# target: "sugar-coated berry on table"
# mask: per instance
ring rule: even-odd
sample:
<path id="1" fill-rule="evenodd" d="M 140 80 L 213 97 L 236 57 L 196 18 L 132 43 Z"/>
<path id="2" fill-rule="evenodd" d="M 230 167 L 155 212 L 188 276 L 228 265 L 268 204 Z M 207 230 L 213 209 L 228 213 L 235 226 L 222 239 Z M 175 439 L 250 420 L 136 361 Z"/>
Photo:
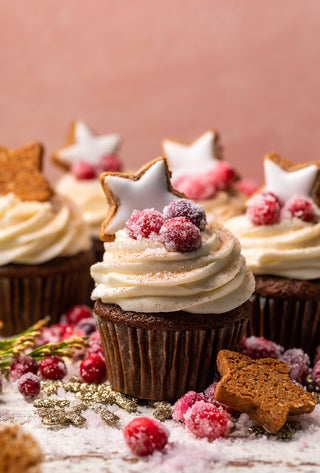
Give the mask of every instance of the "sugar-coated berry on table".
<path id="1" fill-rule="evenodd" d="M 36 375 L 38 371 L 38 362 L 34 359 L 32 357 L 25 355 L 20 356 L 20 357 L 13 361 L 10 368 L 9 377 L 11 382 L 13 382 L 20 378 L 25 374 L 28 373 L 32 373 Z"/>
<path id="2" fill-rule="evenodd" d="M 240 353 L 244 355 L 248 356 L 253 359 L 268 358 L 273 358 L 277 359 L 283 351 L 283 347 L 263 337 L 250 336 L 243 338 L 241 345 Z"/>
<path id="3" fill-rule="evenodd" d="M 17 386 L 19 391 L 24 397 L 26 399 L 34 399 L 39 395 L 41 387 L 39 378 L 34 373 L 28 372 L 19 378 L 17 382 Z"/>
<path id="4" fill-rule="evenodd" d="M 184 422 L 185 418 L 185 415 L 190 408 L 198 401 L 206 399 L 205 398 L 205 397 L 202 393 L 198 393 L 194 391 L 188 391 L 187 393 L 183 395 L 180 399 L 178 399 L 174 405 L 173 410 L 172 418 L 176 421 L 179 421 Z"/>
<path id="5" fill-rule="evenodd" d="M 297 382 L 301 384 L 305 381 L 309 371 L 310 361 L 309 355 L 301 349 L 297 348 L 293 348 L 285 351 L 279 358 L 279 360 L 287 363 L 290 367 L 289 374 L 290 378 Z"/>
<path id="6" fill-rule="evenodd" d="M 165 426 L 160 422 L 150 418 L 144 417 L 139 417 L 132 420 L 123 430 L 124 440 L 133 453 L 140 456 L 144 456 L 152 454 L 155 450 L 162 451 L 168 442 L 169 433 Z"/>
<path id="7" fill-rule="evenodd" d="M 62 358 L 56 355 L 54 356 L 49 356 L 42 359 L 39 364 L 39 369 L 41 374 L 45 379 L 58 380 L 63 378 L 67 373 L 67 368 Z"/>
<path id="8" fill-rule="evenodd" d="M 107 377 L 105 361 L 100 356 L 92 355 L 85 358 L 80 364 L 79 370 L 81 378 L 88 383 L 101 383 L 105 381 Z"/>
<path id="9" fill-rule="evenodd" d="M 209 442 L 221 437 L 227 437 L 232 426 L 232 420 L 230 415 L 225 410 L 205 401 L 198 401 L 188 410 L 185 416 L 185 424 L 187 429 L 197 437 L 202 438 L 206 438 Z"/>
<path id="10" fill-rule="evenodd" d="M 71 325 L 77 325 L 80 321 L 80 320 L 92 317 L 92 309 L 89 307 L 83 304 L 79 304 L 72 307 L 67 311 L 65 315 L 67 323 Z"/>

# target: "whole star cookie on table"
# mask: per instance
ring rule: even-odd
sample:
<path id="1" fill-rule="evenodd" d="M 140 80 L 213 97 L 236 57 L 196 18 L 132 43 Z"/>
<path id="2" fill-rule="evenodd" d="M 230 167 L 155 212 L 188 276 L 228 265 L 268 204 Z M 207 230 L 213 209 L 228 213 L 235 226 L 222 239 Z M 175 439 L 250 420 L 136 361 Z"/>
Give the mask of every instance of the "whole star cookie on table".
<path id="1" fill-rule="evenodd" d="M 0 146 L 0 195 L 4 195 L 12 192 L 23 201 L 46 201 L 54 194 L 48 183 L 41 172 L 43 153 L 43 146 L 37 142 L 33 142 L 15 150 L 8 149 L 4 147 Z"/>
<path id="2" fill-rule="evenodd" d="M 217 367 L 222 377 L 215 390 L 215 399 L 220 403 L 245 413 L 255 420 L 271 433 L 277 433 L 287 420 L 288 415 L 297 415 L 312 412 L 318 402 L 315 397 L 300 386 L 291 381 L 289 374 L 289 364 L 272 358 L 254 360 L 244 355 L 227 350 L 222 350 L 218 353 L 217 362 Z"/>
<path id="3" fill-rule="evenodd" d="M 100 238 L 103 241 L 108 241 L 114 239 L 114 233 L 123 227 L 132 214 L 133 210 L 142 210 L 147 208 L 151 208 L 160 211 L 167 205 L 174 200 L 185 196 L 173 189 L 170 180 L 170 172 L 165 158 L 157 158 L 144 166 L 134 174 L 109 172 L 104 173 L 100 176 L 100 180 L 108 201 L 107 216 L 101 227 Z"/>

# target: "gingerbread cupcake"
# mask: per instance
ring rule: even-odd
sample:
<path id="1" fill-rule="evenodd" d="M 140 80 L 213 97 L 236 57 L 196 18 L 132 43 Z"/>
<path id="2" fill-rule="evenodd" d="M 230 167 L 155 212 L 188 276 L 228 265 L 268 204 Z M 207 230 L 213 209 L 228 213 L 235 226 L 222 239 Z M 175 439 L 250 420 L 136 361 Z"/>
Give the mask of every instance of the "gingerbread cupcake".
<path id="1" fill-rule="evenodd" d="M 93 261 L 93 255 L 90 249 L 89 232 L 76 205 L 64 197 L 55 195 L 41 172 L 43 149 L 40 143 L 31 143 L 15 151 L 0 147 L 0 292 L 1 296 L 0 319 L 3 323 L 2 335 L 11 335 L 23 330 L 46 315 L 50 315 L 52 323 L 57 322 L 62 313 L 72 305 L 86 301 L 89 281 L 89 268 Z"/>
<path id="2" fill-rule="evenodd" d="M 165 158 L 159 158 L 149 163 L 133 175 L 121 173 L 103 173 L 100 179 L 107 197 L 107 217 L 101 228 L 101 239 L 106 241 L 103 260 L 92 267 L 91 273 L 96 285 L 91 297 L 95 300 L 94 310 L 103 345 L 109 379 L 114 389 L 139 398 L 174 400 L 189 390 L 201 391 L 213 381 L 217 353 L 222 348 L 239 349 L 249 315 L 250 305 L 248 301 L 254 289 L 254 278 L 240 253 L 240 245 L 236 238 L 220 224 L 207 225 L 204 209 L 172 188 Z"/>
<path id="3" fill-rule="evenodd" d="M 190 144 L 185 143 L 170 139 L 165 139 L 162 144 L 164 156 L 167 158 L 169 166 L 172 172 L 172 183 L 174 188 L 182 192 L 189 198 L 198 202 L 205 208 L 207 216 L 209 222 L 217 222 L 221 223 L 235 216 L 245 212 L 245 202 L 248 196 L 247 191 L 252 192 L 256 189 L 242 181 L 237 173 L 230 164 L 223 160 L 219 134 L 214 130 L 209 130 Z"/>
<path id="4" fill-rule="evenodd" d="M 75 202 L 81 209 L 85 222 L 89 225 L 93 246 L 97 262 L 102 258 L 103 250 L 103 246 L 99 238 L 99 234 L 100 228 L 105 216 L 105 196 L 101 187 L 99 179 L 100 173 L 107 171 L 114 171 L 119 172 L 122 168 L 122 164 L 117 152 L 120 146 L 121 140 L 119 135 L 115 133 L 109 134 L 98 134 L 93 131 L 81 120 L 76 120 L 70 124 L 69 130 L 65 145 L 54 152 L 52 158 L 54 162 L 67 171 L 63 177 L 57 182 L 56 189 L 59 194 L 66 196 Z"/>
<path id="5" fill-rule="evenodd" d="M 253 298 L 254 306 L 248 329 L 248 334 L 270 338 L 286 348 L 301 347 L 312 356 L 320 340 L 320 187 L 320 162 L 308 162 L 301 164 L 294 164 L 274 153 L 266 155 L 264 162 L 265 186 L 247 202 L 247 214 L 232 219 L 225 224 L 239 239 L 248 265 L 256 276 L 256 290 Z"/>

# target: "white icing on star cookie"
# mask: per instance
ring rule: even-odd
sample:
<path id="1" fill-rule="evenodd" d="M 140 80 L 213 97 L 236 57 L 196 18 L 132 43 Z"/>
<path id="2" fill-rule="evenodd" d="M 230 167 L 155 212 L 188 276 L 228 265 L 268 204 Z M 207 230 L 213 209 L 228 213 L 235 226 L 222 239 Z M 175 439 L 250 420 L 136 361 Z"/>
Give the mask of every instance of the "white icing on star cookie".
<path id="1" fill-rule="evenodd" d="M 172 188 L 170 181 L 170 172 L 165 158 L 159 158 L 149 163 L 134 174 L 108 172 L 101 175 L 100 180 L 108 201 L 107 217 L 102 225 L 100 235 L 100 240 L 107 241 L 113 238 L 115 232 L 124 227 L 134 210 L 142 210 L 148 208 L 153 208 L 158 211 L 162 212 L 164 207 L 174 200 L 185 196 Z"/>
<path id="2" fill-rule="evenodd" d="M 54 155 L 54 159 L 69 168 L 74 163 L 80 161 L 85 161 L 94 165 L 97 165 L 102 157 L 108 154 L 115 153 L 119 148 L 121 141 L 119 134 L 109 134 L 99 135 L 93 132 L 83 121 L 78 120 L 72 124 L 71 139 L 71 144 L 58 150 Z"/>
<path id="3" fill-rule="evenodd" d="M 174 140 L 168 139 L 164 140 L 162 144 L 164 154 L 168 160 L 169 165 L 172 172 L 172 179 L 175 180 L 185 175 L 191 175 L 199 172 L 204 173 L 212 169 L 219 159 L 216 155 L 216 147 L 218 139 L 218 134 L 213 130 L 211 130 L 206 132 L 193 142 L 189 144 L 182 143 Z"/>

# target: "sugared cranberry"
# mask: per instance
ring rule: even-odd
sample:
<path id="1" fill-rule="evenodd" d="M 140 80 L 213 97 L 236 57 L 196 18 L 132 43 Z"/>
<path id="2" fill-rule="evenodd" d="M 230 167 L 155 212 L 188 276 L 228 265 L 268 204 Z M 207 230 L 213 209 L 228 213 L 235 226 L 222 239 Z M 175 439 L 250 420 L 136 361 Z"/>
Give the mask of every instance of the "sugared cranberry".
<path id="1" fill-rule="evenodd" d="M 60 341 L 71 340 L 69 339 L 75 338 L 82 337 L 86 336 L 86 333 L 82 330 L 78 329 L 72 325 L 67 325 L 65 330 L 62 336 Z"/>
<path id="2" fill-rule="evenodd" d="M 27 373 L 32 373 L 36 375 L 38 371 L 38 364 L 36 360 L 31 357 L 26 355 L 22 355 L 11 364 L 9 376 L 11 382 L 15 381 Z"/>
<path id="3" fill-rule="evenodd" d="M 65 332 L 67 325 L 61 324 L 55 324 L 49 327 L 45 327 L 42 329 L 40 338 L 39 342 L 39 346 L 44 344 L 51 343 L 56 343 L 60 342 Z"/>
<path id="4" fill-rule="evenodd" d="M 27 399 L 35 399 L 38 395 L 40 392 L 40 387 L 41 389 L 39 377 L 33 373 L 29 372 L 20 377 L 18 381 L 17 382 L 17 387 L 20 393 Z"/>
<path id="5" fill-rule="evenodd" d="M 170 220 L 166 220 L 161 228 L 159 235 L 161 240 L 165 246 L 168 251 L 183 252 L 188 252 L 196 250 L 202 245 L 200 229 L 187 219 L 184 217 L 176 217 Z"/>
<path id="6" fill-rule="evenodd" d="M 80 367 L 80 375 L 83 380 L 88 383 L 102 383 L 106 378 L 106 368 L 104 360 L 99 356 L 90 355 L 81 362 Z"/>
<path id="7" fill-rule="evenodd" d="M 206 200 L 214 196 L 217 190 L 209 178 L 207 174 L 200 174 L 194 175 L 182 176 L 174 181 L 173 182 L 173 187 L 184 194 L 190 199 L 195 200 Z"/>
<path id="8" fill-rule="evenodd" d="M 235 183 L 235 188 L 239 191 L 243 193 L 247 196 L 249 197 L 255 193 L 258 189 L 260 186 L 254 181 L 247 179 L 243 179 Z"/>
<path id="9" fill-rule="evenodd" d="M 98 164 L 98 170 L 102 172 L 119 172 L 122 170 L 122 166 L 121 161 L 118 155 L 116 154 L 110 154 L 103 156 L 100 160 Z"/>
<path id="10" fill-rule="evenodd" d="M 309 371 L 310 361 L 308 354 L 301 349 L 293 348 L 294 349 L 289 349 L 284 352 L 279 358 L 279 360 L 285 362 L 289 365 L 290 369 L 289 371 L 289 375 L 292 380 L 296 381 L 301 384 L 305 381 Z"/>
<path id="11" fill-rule="evenodd" d="M 93 341 L 92 341 L 87 349 L 86 354 L 87 357 L 93 356 L 97 356 L 104 360 L 104 355 L 102 347 L 101 341 L 97 340 Z"/>
<path id="12" fill-rule="evenodd" d="M 198 401 L 189 409 L 185 416 L 185 424 L 188 430 L 193 433 L 196 437 L 205 438 L 212 441 L 220 437 L 225 437 L 229 434 L 232 424 L 230 415 L 224 410 L 204 401 Z"/>
<path id="13" fill-rule="evenodd" d="M 72 164 L 70 169 L 72 174 L 79 180 L 88 180 L 92 179 L 96 177 L 96 170 L 94 166 L 90 163 L 85 161 L 79 161 L 77 162 Z"/>
<path id="14" fill-rule="evenodd" d="M 94 317 L 88 317 L 90 318 L 85 318 L 80 320 L 80 322 L 76 325 L 75 329 L 81 331 L 82 333 L 83 331 L 85 335 L 89 335 L 94 332 L 96 331 L 97 327 L 96 328 L 96 323 Z"/>
<path id="15" fill-rule="evenodd" d="M 194 391 L 189 391 L 176 401 L 173 408 L 173 412 L 172 416 L 175 421 L 180 421 L 184 422 L 184 418 L 186 413 L 190 407 L 192 407 L 195 402 L 202 400 L 204 400 L 204 396 L 202 393 L 198 393 Z"/>
<path id="16" fill-rule="evenodd" d="M 261 193 L 254 196 L 250 199 L 246 214 L 249 220 L 255 225 L 271 225 L 279 222 L 280 218 L 280 212 L 281 208 L 280 203 L 278 199 L 274 194 L 270 192 L 265 191 Z"/>
<path id="17" fill-rule="evenodd" d="M 139 417 L 132 420 L 123 430 L 124 440 L 133 453 L 140 456 L 144 456 L 152 454 L 155 450 L 162 451 L 168 442 L 169 433 L 163 424 L 153 419 L 144 417 Z"/>
<path id="18" fill-rule="evenodd" d="M 301 196 L 293 196 L 286 202 L 282 210 L 281 214 L 282 218 L 286 219 L 291 218 L 298 218 L 306 222 L 311 222 L 315 221 L 316 215 L 316 207 L 313 202 Z"/>
<path id="19" fill-rule="evenodd" d="M 151 238 L 159 233 L 161 227 L 164 221 L 164 217 L 161 213 L 153 209 L 145 209 L 141 211 L 134 210 L 126 224 L 126 228 L 128 233 L 130 237 L 134 239 L 147 238 Z"/>
<path id="20" fill-rule="evenodd" d="M 58 380 L 63 378 L 67 373 L 67 369 L 65 364 L 62 358 L 58 356 L 48 356 L 40 361 L 39 367 L 41 375 L 46 379 Z"/>
<path id="21" fill-rule="evenodd" d="M 283 351 L 283 347 L 279 345 L 272 341 L 268 340 L 263 337 L 259 337 L 251 336 L 252 337 L 243 338 L 240 352 L 245 355 L 253 359 L 268 358 L 273 358 L 278 359 Z"/>
<path id="22" fill-rule="evenodd" d="M 191 200 L 187 199 L 178 199 L 171 202 L 163 209 L 163 213 L 165 220 L 168 220 L 177 217 L 184 217 L 191 221 L 195 225 L 202 230 L 205 228 L 206 222 L 206 216 L 204 208 L 200 204 L 196 203 Z"/>
<path id="23" fill-rule="evenodd" d="M 92 317 L 92 309 L 89 307 L 85 305 L 81 304 L 72 307 L 65 313 L 67 323 L 71 325 L 77 325 L 80 321 L 80 320 Z"/>
<path id="24" fill-rule="evenodd" d="M 237 411 L 234 409 L 230 407 L 224 405 L 215 400 L 215 392 L 218 382 L 213 382 L 204 392 L 204 400 L 214 405 L 219 408 L 221 408 L 227 412 L 230 416 L 234 417 L 237 415 Z"/>
<path id="25" fill-rule="evenodd" d="M 236 174 L 234 170 L 230 165 L 230 164 L 224 161 L 218 161 L 213 168 L 208 171 L 208 176 L 211 181 L 215 187 L 219 190 L 228 190 L 236 179 Z"/>
<path id="26" fill-rule="evenodd" d="M 312 379 L 318 388 L 320 388 L 320 361 L 318 361 L 313 368 L 311 375 Z"/>

